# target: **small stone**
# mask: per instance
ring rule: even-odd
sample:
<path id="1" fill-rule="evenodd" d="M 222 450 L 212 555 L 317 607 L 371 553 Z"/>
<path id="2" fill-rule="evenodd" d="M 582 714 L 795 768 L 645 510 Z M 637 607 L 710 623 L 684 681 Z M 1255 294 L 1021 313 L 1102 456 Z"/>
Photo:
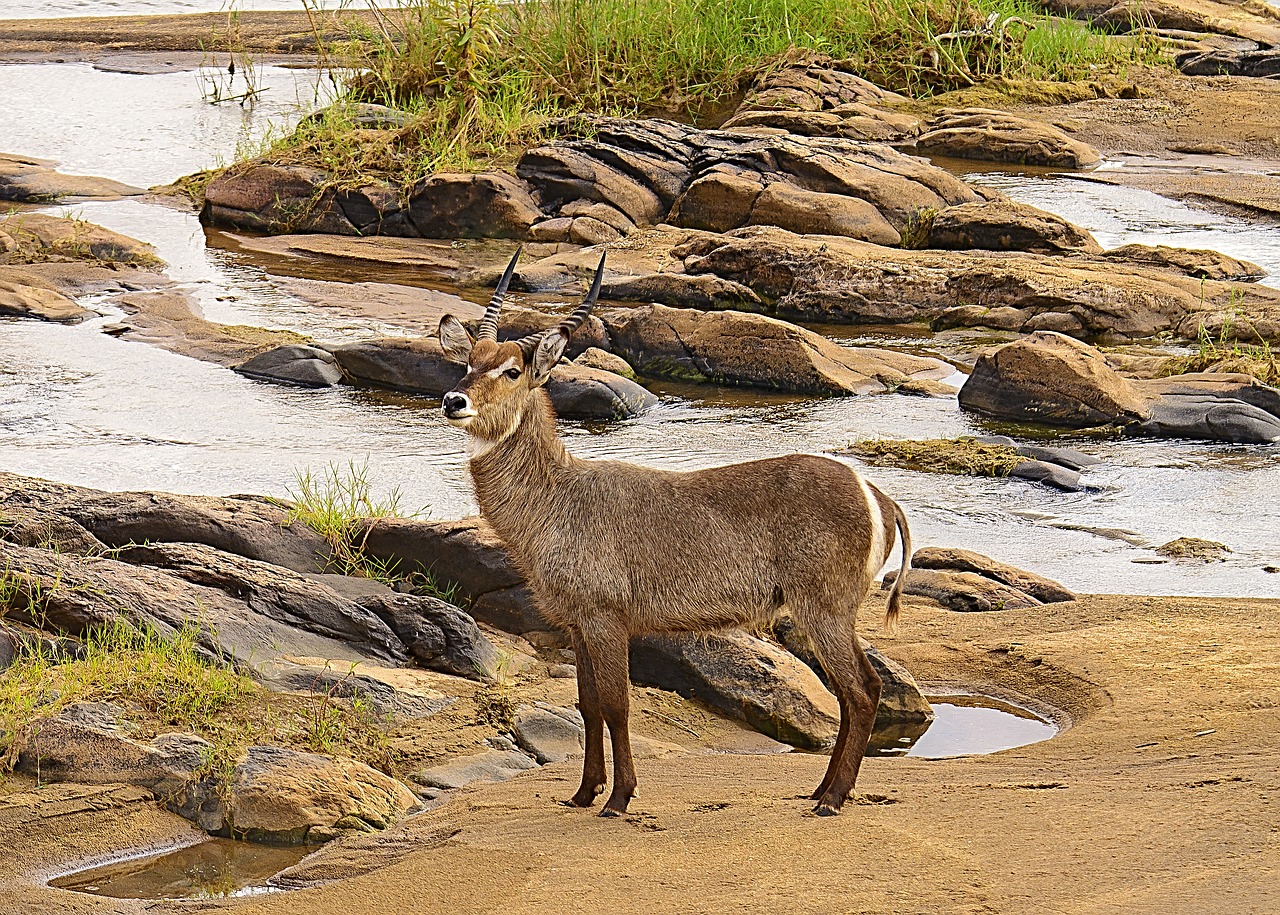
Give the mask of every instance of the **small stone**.
<path id="1" fill-rule="evenodd" d="M 576 678 L 577 672 L 576 667 L 571 664 L 555 664 L 550 667 L 549 672 L 549 677 L 560 679 L 571 679 Z M 0 661 L 1 666 L 3 661 Z"/>

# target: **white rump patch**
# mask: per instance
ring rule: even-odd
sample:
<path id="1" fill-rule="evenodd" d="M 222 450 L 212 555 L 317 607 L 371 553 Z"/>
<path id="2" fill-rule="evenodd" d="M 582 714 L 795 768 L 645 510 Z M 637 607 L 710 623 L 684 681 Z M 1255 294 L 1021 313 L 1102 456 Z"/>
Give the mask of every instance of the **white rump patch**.
<path id="1" fill-rule="evenodd" d="M 879 502 L 874 491 L 860 473 L 857 477 L 867 504 L 870 533 L 869 551 L 866 560 L 866 572 L 868 583 L 872 582 L 887 558 L 884 554 L 884 531 L 883 516 Z"/>

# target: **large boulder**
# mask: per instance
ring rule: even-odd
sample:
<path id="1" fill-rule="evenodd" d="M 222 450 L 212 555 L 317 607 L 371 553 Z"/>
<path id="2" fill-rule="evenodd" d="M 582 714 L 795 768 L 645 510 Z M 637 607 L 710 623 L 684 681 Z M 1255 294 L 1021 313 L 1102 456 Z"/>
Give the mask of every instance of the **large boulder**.
<path id="1" fill-rule="evenodd" d="M 343 370 L 358 381 L 396 389 L 438 396 L 452 389 L 465 373 L 465 368 L 447 360 L 435 338 L 383 338 L 335 346 L 329 349 Z M 546 389 L 559 416 L 568 419 L 621 419 L 639 415 L 656 404 L 656 397 L 634 382 L 612 373 L 564 362 L 554 369 Z"/>
<path id="2" fill-rule="evenodd" d="M 8 258 L 11 263 L 17 260 L 32 262 L 55 261 L 88 261 L 111 265 L 127 265 L 143 267 L 157 267 L 163 264 L 151 245 L 83 220 L 39 213 L 17 213 L 0 218 L 0 229 L 16 243 L 16 251 L 9 252 Z"/>
<path id="3" fill-rule="evenodd" d="M 213 785 L 207 780 L 190 788 L 178 811 L 191 816 L 198 826 L 213 834 L 275 844 L 302 844 L 328 840 L 343 831 L 365 832 L 389 827 L 418 806 L 417 797 L 404 785 L 358 761 L 269 746 L 253 746 L 236 766 L 228 786 Z"/>
<path id="4" fill-rule="evenodd" d="M 938 380 L 954 375 L 954 368 L 939 360 L 872 348 L 843 347 L 800 327 L 767 316 L 728 311 L 711 312 L 655 306 L 614 310 L 603 315 L 616 351 L 642 374 L 691 381 L 727 384 L 825 396 L 876 393 L 893 390 L 907 380 Z"/>
<path id="5" fill-rule="evenodd" d="M 959 395 L 961 407 L 1001 419 L 1073 427 L 1116 425 L 1136 434 L 1245 443 L 1264 443 L 1280 440 L 1280 392 L 1246 375 L 1223 373 L 1197 373 L 1157 379 L 1126 379 L 1117 373 L 1098 350 L 1058 333 L 1039 332 L 981 355 Z"/>
<path id="6" fill-rule="evenodd" d="M 669 689 L 710 706 L 778 740 L 811 749 L 830 748 L 837 734 L 840 714 L 838 702 L 808 666 L 782 648 L 739 631 L 713 635 L 675 635 L 645 636 L 631 640 L 631 676 L 637 683 Z"/>
<path id="7" fill-rule="evenodd" d="M 66 706 L 55 716 L 42 719 L 17 736 L 17 769 L 51 782 L 68 781 L 84 784 L 128 784 L 146 788 L 160 801 L 167 801 L 182 791 L 202 765 L 205 751 L 210 749 L 208 742 L 193 734 L 164 734 L 147 743 L 133 738 L 123 720 L 124 710 L 117 705 L 103 702 L 83 702 Z"/>
<path id="8" fill-rule="evenodd" d="M 1030 251 L 1042 253 L 1078 253 L 1101 254 L 1102 248 L 1088 231 L 1072 224 L 1062 218 L 1029 205 L 1012 201 L 995 201 L 960 205 L 939 211 L 930 222 L 927 247 L 950 249 L 969 249 Z"/>
<path id="9" fill-rule="evenodd" d="M 1259 265 L 1211 250 L 1178 248 L 1159 245 L 1128 244 L 1104 252 L 1101 256 L 1105 259 L 1172 270 L 1197 279 L 1251 282 L 1266 277 L 1267 271 Z"/>
<path id="10" fill-rule="evenodd" d="M 1108 365 L 1104 356 L 1096 349 L 1064 335 L 1043 330 L 980 356 L 959 394 L 961 407 L 999 418 L 1072 427 L 1098 426 L 1114 423 L 1125 425 L 1148 418 L 1147 399 L 1129 382 Z"/>
<path id="11" fill-rule="evenodd" d="M 525 185 L 508 175 L 497 172 L 476 174 L 436 174 L 419 181 L 409 193 L 408 217 L 423 238 L 524 238 L 532 225 L 542 214 Z"/>
<path id="12" fill-rule="evenodd" d="M 349 220 L 340 206 L 336 192 L 327 187 L 327 175 L 319 170 L 302 166 L 286 166 L 253 163 L 223 172 L 206 186 L 201 221 L 207 225 L 275 234 L 313 232 L 343 235 L 358 235 L 362 232 Z"/>
<path id="13" fill-rule="evenodd" d="M 927 154 L 1034 165 L 1074 168 L 1085 168 L 1097 164 L 1101 158 L 1097 151 L 1087 144 L 1074 139 L 1052 125 L 1015 116 L 1005 112 L 979 108 L 945 110 L 929 120 L 916 141 L 916 148 Z"/>
<path id="14" fill-rule="evenodd" d="M 1195 279 L 1185 273 L 1080 254 L 1067 258 L 1030 253 L 894 249 L 834 236 L 802 236 L 771 227 L 749 227 L 721 234 L 658 227 L 628 241 L 628 248 L 643 247 L 656 277 L 665 274 L 712 278 L 747 288 L 759 302 L 749 309 L 823 323 L 894 323 L 931 322 L 935 327 L 980 326 L 1025 333 L 1050 329 L 1081 338 L 1120 342 L 1160 335 L 1194 341 L 1203 333 L 1228 336 L 1253 332 L 1267 340 L 1280 340 L 1280 291 L 1264 286 Z M 614 283 L 611 298 L 646 298 L 627 294 L 631 288 L 644 292 L 644 264 L 638 264 L 627 283 Z M 711 300 L 703 307 L 742 308 L 742 294 Z"/>
<path id="15" fill-rule="evenodd" d="M 981 612 L 1011 610 L 1039 606 L 1042 602 L 1018 589 L 976 573 L 913 568 L 908 572 L 904 590 L 906 594 L 928 597 L 955 611 L 966 612 Z M 886 573 L 882 586 L 886 590 L 892 587 L 899 573 L 892 571 Z"/>

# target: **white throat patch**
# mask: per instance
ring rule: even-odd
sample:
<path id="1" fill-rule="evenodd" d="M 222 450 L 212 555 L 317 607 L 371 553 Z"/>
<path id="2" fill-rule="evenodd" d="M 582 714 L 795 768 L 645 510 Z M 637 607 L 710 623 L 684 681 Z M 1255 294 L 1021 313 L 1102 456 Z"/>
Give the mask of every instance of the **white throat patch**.
<path id="1" fill-rule="evenodd" d="M 518 411 L 508 426 L 497 436 L 492 438 L 480 436 L 469 431 L 467 441 L 467 455 L 469 460 L 474 460 L 483 456 L 512 435 L 520 423 L 523 411 Z"/>

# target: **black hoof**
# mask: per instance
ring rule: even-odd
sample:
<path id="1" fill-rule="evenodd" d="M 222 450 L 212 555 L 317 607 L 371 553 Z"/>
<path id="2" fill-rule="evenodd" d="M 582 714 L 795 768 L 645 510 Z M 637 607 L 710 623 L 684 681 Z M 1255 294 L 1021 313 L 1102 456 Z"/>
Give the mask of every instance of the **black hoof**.
<path id="1" fill-rule="evenodd" d="M 813 813 L 818 816 L 837 816 L 840 812 L 840 808 L 833 806 L 828 803 L 820 803 L 813 808 Z"/>
<path id="2" fill-rule="evenodd" d="M 624 815 L 625 811 L 616 809 L 606 806 L 599 814 L 600 817 L 605 818 L 615 818 Z"/>

